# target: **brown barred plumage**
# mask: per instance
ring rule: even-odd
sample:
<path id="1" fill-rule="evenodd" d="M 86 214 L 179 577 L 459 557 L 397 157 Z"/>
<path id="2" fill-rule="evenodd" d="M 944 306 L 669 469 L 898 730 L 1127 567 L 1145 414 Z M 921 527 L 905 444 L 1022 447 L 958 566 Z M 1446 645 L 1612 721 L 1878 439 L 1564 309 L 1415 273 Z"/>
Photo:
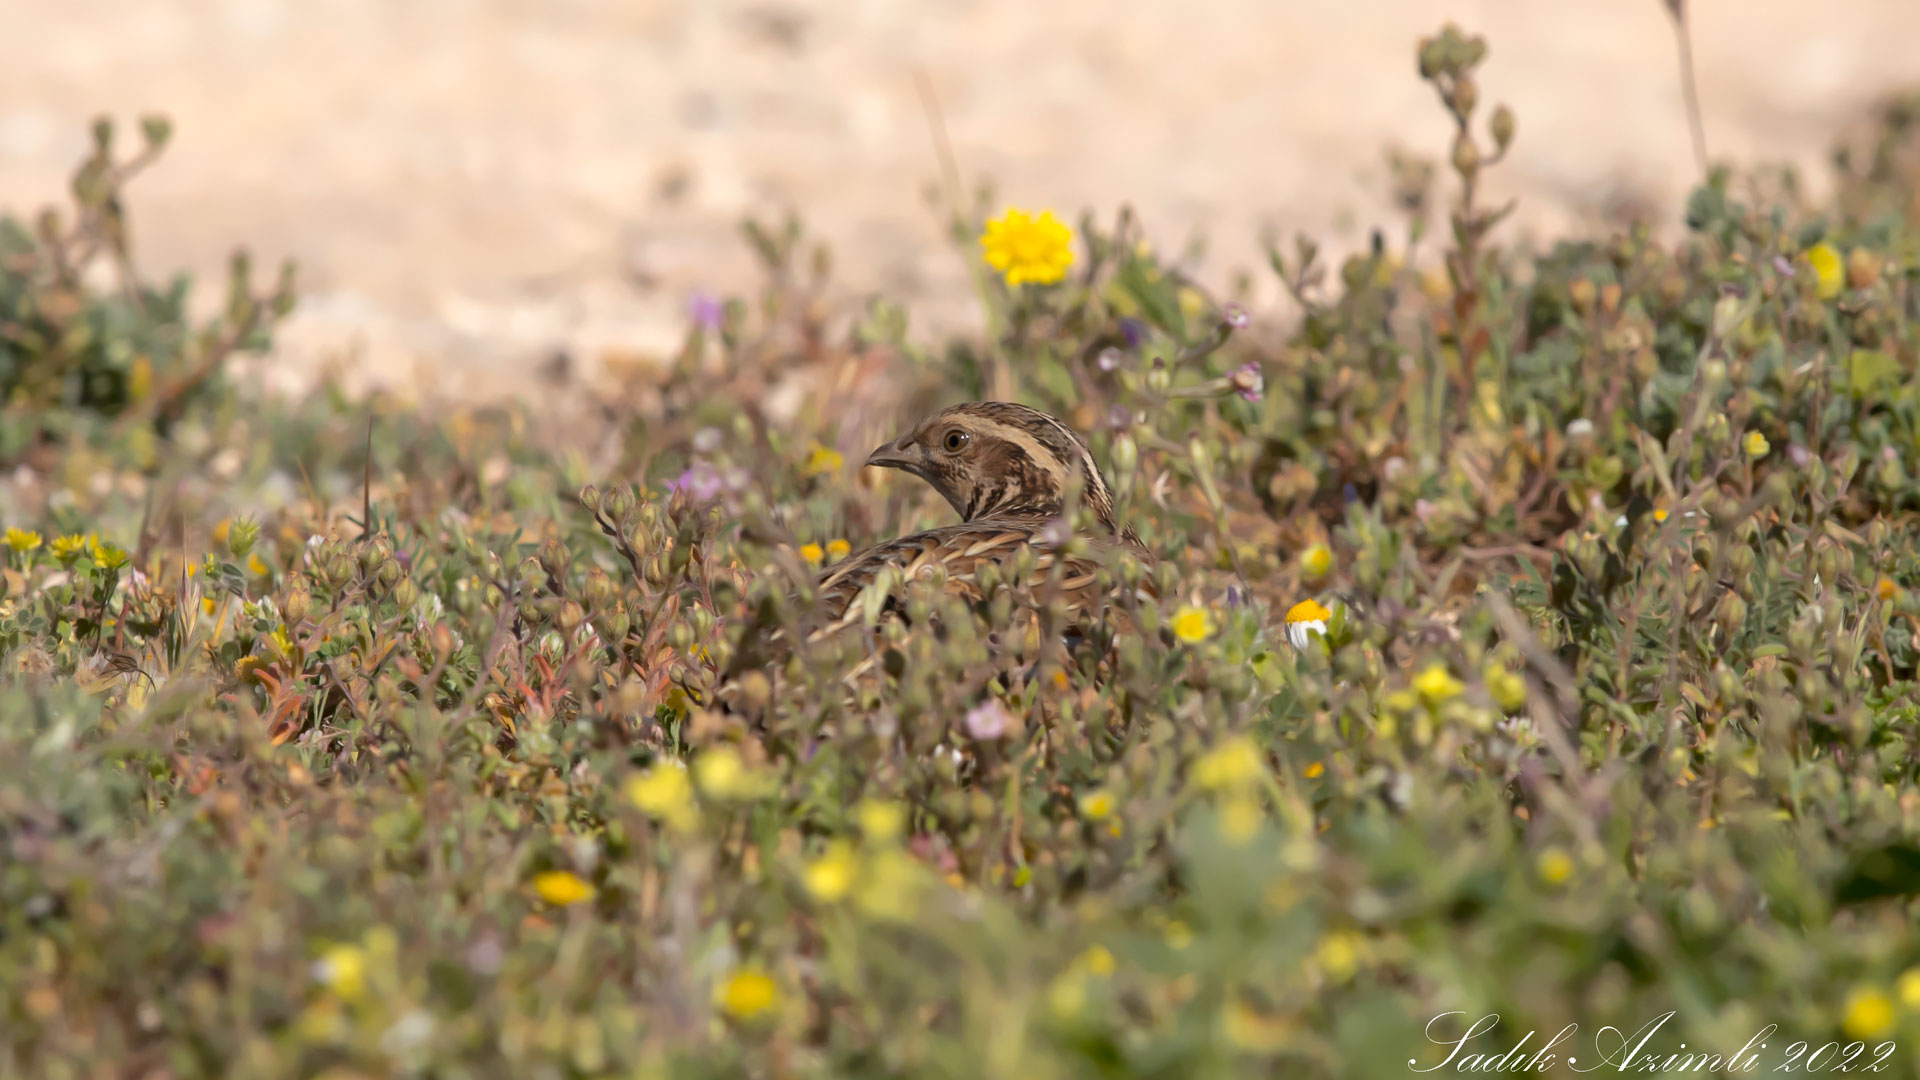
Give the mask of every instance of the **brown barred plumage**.
<path id="1" fill-rule="evenodd" d="M 1145 564 L 1151 560 L 1134 531 L 1118 522 L 1112 492 L 1085 443 L 1060 420 L 1024 405 L 979 401 L 942 410 L 874 451 L 865 464 L 909 472 L 928 481 L 960 514 L 963 522 L 884 542 L 848 556 L 822 574 L 807 637 L 812 642 L 862 623 L 861 594 L 891 566 L 903 585 L 942 577 L 946 593 L 972 601 L 982 600 L 978 574 L 985 565 L 1009 566 L 1025 548 L 1033 551 L 1032 572 L 1025 584 L 1038 602 L 1058 601 L 1072 623 L 1102 618 L 1111 598 L 1099 587 L 1097 574 L 1103 554 L 1123 550 Z M 1061 555 L 1057 549 L 1067 537 L 1066 513 L 1076 497 L 1100 525 L 1100 535 L 1085 536 L 1087 555 Z M 730 676 L 768 661 L 785 651 L 782 635 L 774 633 L 757 648 L 742 648 Z M 1151 595 L 1151 582 L 1142 576 L 1143 595 Z M 885 610 L 896 614 L 899 606 L 890 600 Z"/>

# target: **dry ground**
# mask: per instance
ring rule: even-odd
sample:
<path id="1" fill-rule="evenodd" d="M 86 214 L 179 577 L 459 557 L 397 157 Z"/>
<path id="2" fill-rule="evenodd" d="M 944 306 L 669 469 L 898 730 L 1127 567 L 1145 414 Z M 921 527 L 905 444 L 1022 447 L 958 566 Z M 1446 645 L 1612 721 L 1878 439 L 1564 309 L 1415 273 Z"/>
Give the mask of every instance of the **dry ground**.
<path id="1" fill-rule="evenodd" d="M 1449 16 L 1492 40 L 1485 96 L 1517 108 L 1520 141 L 1495 190 L 1522 196 L 1519 231 L 1560 232 L 1625 199 L 1674 213 L 1694 172 L 1667 19 L 1658 0 L 1207 0 L 1203 5 L 1154 0 L 756 0 L 0 0 L 0 207 L 22 212 L 57 197 L 93 114 L 165 110 L 176 118 L 177 144 L 135 191 L 135 220 L 146 266 L 214 271 L 235 243 L 301 260 L 309 296 L 283 342 L 282 371 L 299 378 L 342 356 L 362 374 L 472 394 L 511 388 L 553 348 L 568 347 L 588 373 L 608 351 L 662 352 L 677 340 L 690 290 L 745 291 L 756 280 L 735 226 L 743 214 L 797 207 L 832 248 L 847 297 L 878 289 L 912 300 L 920 332 L 969 320 L 961 263 L 941 241 L 923 194 L 936 169 L 912 74 L 922 68 L 937 88 L 964 172 L 994 177 L 1007 201 L 1108 214 L 1129 199 L 1165 244 L 1202 228 L 1214 241 L 1204 274 L 1217 282 L 1256 262 L 1258 229 L 1271 225 L 1353 244 L 1387 211 L 1381 149 L 1396 142 L 1433 154 L 1446 145 L 1442 116 L 1412 69 L 1413 41 Z M 1834 133 L 1887 91 L 1920 82 L 1920 5 L 1911 0 L 1852 0 L 1827 6 L 1775 0 L 1695 0 L 1697 49 L 1706 120 L 1714 154 L 1739 161 L 1786 159 L 1817 167 Z"/>

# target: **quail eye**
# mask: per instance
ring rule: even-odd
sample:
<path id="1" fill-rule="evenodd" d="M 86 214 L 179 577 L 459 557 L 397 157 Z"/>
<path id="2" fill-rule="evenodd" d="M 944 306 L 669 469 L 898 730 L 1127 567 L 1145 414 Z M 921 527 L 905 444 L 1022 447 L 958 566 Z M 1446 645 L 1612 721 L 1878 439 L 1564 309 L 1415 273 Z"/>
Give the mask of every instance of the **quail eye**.
<path id="1" fill-rule="evenodd" d="M 950 452 L 957 452 L 965 446 L 971 437 L 967 432 L 958 429 L 954 429 L 947 432 L 943 440 L 944 448 Z"/>

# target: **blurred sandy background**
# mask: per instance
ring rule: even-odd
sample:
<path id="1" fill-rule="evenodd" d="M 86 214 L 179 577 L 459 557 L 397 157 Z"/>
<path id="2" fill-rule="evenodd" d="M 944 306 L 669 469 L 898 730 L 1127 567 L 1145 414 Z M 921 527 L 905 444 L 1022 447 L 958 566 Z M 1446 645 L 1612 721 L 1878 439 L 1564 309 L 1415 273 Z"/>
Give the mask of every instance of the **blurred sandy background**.
<path id="1" fill-rule="evenodd" d="M 1519 115 L 1519 142 L 1492 190 L 1523 199 L 1510 236 L 1575 229 L 1621 198 L 1646 202 L 1674 218 L 1694 171 L 1669 24 L 1659 0 L 752 0 L 0 0 L 0 208 L 23 214 L 60 197 L 94 114 L 171 113 L 178 134 L 161 164 L 132 187 L 139 259 L 151 273 L 181 266 L 215 277 L 235 244 L 301 261 L 306 298 L 282 340 L 281 370 L 297 378 L 341 358 L 363 376 L 469 394 L 512 390 L 540 359 L 564 347 L 588 376 L 608 353 L 665 353 L 679 341 L 691 291 L 746 292 L 758 282 L 736 226 L 743 214 L 797 208 L 833 250 L 847 306 L 874 289 L 912 302 L 917 334 L 969 323 L 963 265 L 942 239 L 923 193 L 938 171 L 911 73 L 923 68 L 938 92 L 964 176 L 991 175 L 1005 201 L 1103 217 L 1130 200 L 1163 246 L 1202 230 L 1213 240 L 1203 277 L 1224 284 L 1235 267 L 1257 268 L 1259 228 L 1305 229 L 1335 243 L 1358 244 L 1371 224 L 1391 222 L 1381 150 L 1394 142 L 1437 157 L 1446 147 L 1445 119 L 1412 64 L 1416 39 L 1450 18 L 1491 41 L 1482 100 L 1511 103 Z M 1920 83 L 1920 4 L 1912 0 L 1694 0 L 1696 51 L 1708 140 L 1717 159 L 1801 162 L 1819 179 L 1831 138 L 1889 91 Z"/>

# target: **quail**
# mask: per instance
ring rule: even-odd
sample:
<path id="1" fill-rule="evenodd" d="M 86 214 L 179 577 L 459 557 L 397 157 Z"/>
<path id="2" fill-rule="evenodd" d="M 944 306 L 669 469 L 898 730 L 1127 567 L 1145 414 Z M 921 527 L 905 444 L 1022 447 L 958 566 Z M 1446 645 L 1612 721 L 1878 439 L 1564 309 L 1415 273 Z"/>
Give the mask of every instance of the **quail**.
<path id="1" fill-rule="evenodd" d="M 1112 491 L 1085 442 L 1059 419 L 1027 406 L 1003 402 L 974 402 L 943 409 L 872 452 L 865 465 L 902 470 L 926 480 L 960 514 L 960 523 L 905 536 L 855 552 L 822 573 L 806 638 L 814 642 L 860 623 L 864 613 L 857 599 L 891 567 L 903 584 L 926 580 L 943 580 L 945 592 L 974 602 L 983 599 L 980 571 L 990 564 L 1008 568 L 1023 551 L 1033 552 L 1026 584 L 1037 600 L 1056 602 L 1075 626 L 1103 618 L 1113 599 L 1101 585 L 1098 572 L 1105 554 L 1125 554 L 1145 565 L 1151 558 L 1134 530 L 1118 521 Z M 759 648 L 745 642 L 728 677 L 774 658 L 786 643 L 776 632 Z M 1077 555 L 1063 549 L 1071 530 L 1067 518 L 1075 499 L 1096 524 Z M 881 611 L 897 618 L 903 614 L 891 596 Z M 1151 581 L 1141 574 L 1139 595 L 1152 596 Z"/>

